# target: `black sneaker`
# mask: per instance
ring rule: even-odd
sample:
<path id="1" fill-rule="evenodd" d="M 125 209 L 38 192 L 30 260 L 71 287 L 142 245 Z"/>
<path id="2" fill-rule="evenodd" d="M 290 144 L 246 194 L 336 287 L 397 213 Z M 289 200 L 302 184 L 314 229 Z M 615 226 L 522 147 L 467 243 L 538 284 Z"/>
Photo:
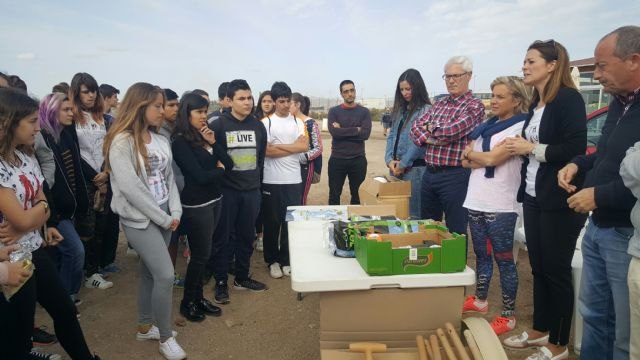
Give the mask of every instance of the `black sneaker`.
<path id="1" fill-rule="evenodd" d="M 27 358 L 27 359 L 32 360 L 61 360 L 62 358 L 60 355 L 56 354 L 52 354 L 44 352 L 36 348 L 33 348 Z"/>
<path id="2" fill-rule="evenodd" d="M 238 290 L 250 290 L 256 292 L 261 292 L 267 290 L 267 286 L 263 283 L 253 279 L 249 278 L 242 280 L 235 279 L 234 282 L 234 288 Z"/>
<path id="3" fill-rule="evenodd" d="M 227 304 L 230 302 L 227 283 L 224 281 L 218 281 L 215 286 L 215 288 L 214 301 L 218 304 Z"/>
<path id="4" fill-rule="evenodd" d="M 33 331 L 32 337 L 33 345 L 36 346 L 47 346 L 56 343 L 57 339 L 56 335 L 48 333 L 45 326 L 35 327 Z"/>

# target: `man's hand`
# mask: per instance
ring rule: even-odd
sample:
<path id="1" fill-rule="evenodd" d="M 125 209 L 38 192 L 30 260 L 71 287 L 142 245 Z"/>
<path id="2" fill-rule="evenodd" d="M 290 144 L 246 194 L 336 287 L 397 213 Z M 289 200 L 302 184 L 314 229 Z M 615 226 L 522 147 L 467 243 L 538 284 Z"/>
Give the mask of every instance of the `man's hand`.
<path id="1" fill-rule="evenodd" d="M 594 187 L 592 187 L 583 189 L 567 199 L 567 202 L 570 208 L 577 212 L 582 213 L 587 213 L 593 210 L 597 207 L 595 200 L 595 194 Z"/>
<path id="2" fill-rule="evenodd" d="M 12 244 L 14 245 L 5 246 L 1 248 L 0 249 L 0 262 L 7 261 L 9 260 L 9 254 L 16 250 L 17 250 L 21 247 L 17 244 Z"/>
<path id="3" fill-rule="evenodd" d="M 472 140 L 465 148 L 462 153 L 461 158 L 461 160 L 464 160 L 468 158 L 468 154 L 473 151 L 474 143 Z"/>
<path id="4" fill-rule="evenodd" d="M 22 260 L 14 263 L 8 263 L 8 277 L 6 285 L 17 286 L 22 284 L 30 277 L 31 271 L 23 269 L 23 265 L 24 267 Z"/>
<path id="5" fill-rule="evenodd" d="M 0 224 L 0 243 L 6 245 L 10 245 L 16 243 L 20 239 L 23 234 L 19 232 L 8 222 L 3 222 L 5 223 Z"/>
<path id="6" fill-rule="evenodd" d="M 569 193 L 572 193 L 576 191 L 576 186 L 571 184 L 575 177 L 578 172 L 578 168 L 576 164 L 572 163 L 568 163 L 566 166 L 559 170 L 557 175 L 558 179 L 558 186 L 563 189 Z"/>
<path id="7" fill-rule="evenodd" d="M 341 128 L 340 124 L 337 122 L 333 122 L 332 125 L 334 128 Z"/>
<path id="8" fill-rule="evenodd" d="M 46 246 L 55 246 L 59 244 L 64 238 L 61 234 L 56 228 L 50 227 L 51 228 L 47 228 L 46 240 L 45 241 Z"/>

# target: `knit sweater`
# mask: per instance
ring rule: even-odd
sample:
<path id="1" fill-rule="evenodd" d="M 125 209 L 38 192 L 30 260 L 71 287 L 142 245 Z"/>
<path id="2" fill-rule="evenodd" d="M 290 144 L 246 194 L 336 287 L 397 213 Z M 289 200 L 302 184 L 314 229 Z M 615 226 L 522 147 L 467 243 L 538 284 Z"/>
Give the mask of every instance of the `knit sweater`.
<path id="1" fill-rule="evenodd" d="M 120 221 L 125 225 L 133 228 L 144 229 L 152 222 L 165 229 L 169 228 L 173 219 L 180 219 L 182 212 L 182 208 L 178 191 L 171 166 L 167 166 L 163 172 L 169 189 L 169 214 L 163 211 L 157 203 L 148 185 L 147 172 L 143 169 L 138 173 L 136 172 L 137 162 L 144 165 L 144 160 L 135 148 L 132 136 L 127 133 L 119 133 L 114 139 L 109 148 L 109 161 L 111 168 L 111 183 L 113 191 L 113 198 L 111 204 L 112 210 L 120 216 Z M 151 138 L 166 150 L 169 155 L 169 162 L 173 161 L 168 140 L 161 135 L 151 132 Z"/>
<path id="2" fill-rule="evenodd" d="M 336 158 L 345 159 L 350 159 L 365 155 L 365 142 L 370 136 L 372 125 L 371 116 L 369 110 L 363 106 L 357 105 L 354 107 L 347 107 L 344 104 L 330 108 L 328 115 L 328 123 L 329 131 L 332 136 L 332 145 L 331 156 Z M 332 123 L 338 123 L 340 127 L 334 127 Z"/>

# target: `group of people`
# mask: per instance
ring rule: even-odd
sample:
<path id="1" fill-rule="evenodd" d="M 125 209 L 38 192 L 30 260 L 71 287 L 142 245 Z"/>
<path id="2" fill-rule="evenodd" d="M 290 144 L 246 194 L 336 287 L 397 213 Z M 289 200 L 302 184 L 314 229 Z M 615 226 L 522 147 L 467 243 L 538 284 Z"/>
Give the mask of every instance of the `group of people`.
<path id="1" fill-rule="evenodd" d="M 114 118 L 110 110 L 118 105 L 118 90 L 108 85 L 99 86 L 91 74 L 75 74 L 69 86 L 61 82 L 39 104 L 26 94 L 26 86 L 14 77 L 0 76 L 0 243 L 0 282 L 17 291 L 10 297 L 0 297 L 0 315 L 7 323 L 0 330 L 0 357 L 20 359 L 30 357 L 36 300 L 51 314 L 61 344 L 73 359 L 99 359 L 89 351 L 78 322 L 79 286 L 103 289 L 113 286 L 103 275 L 118 270 L 113 263 L 119 223 L 129 244 L 140 255 L 137 339 L 159 341 L 159 351 L 167 360 L 187 357 L 171 327 L 175 256 L 178 236 L 186 235 L 190 251 L 180 312 L 188 321 L 201 321 L 207 316 L 221 316 L 220 304 L 229 304 L 228 273 L 233 273 L 235 290 L 266 291 L 267 285 L 251 277 L 250 261 L 254 248 L 262 251 L 271 277 L 291 276 L 285 215 L 288 206 L 305 205 L 311 183 L 317 182 L 321 169 L 322 140 L 316 122 L 309 116 L 310 100 L 278 81 L 256 101 L 246 80 L 232 80 L 218 88 L 220 110 L 209 114 L 209 95 L 203 90 L 190 91 L 179 98 L 175 91 L 140 82 L 128 88 Z M 582 357 L 619 359 L 640 357 L 640 250 L 639 205 L 640 155 L 640 27 L 626 26 L 605 35 L 596 46 L 594 78 L 614 95 L 596 154 L 586 155 L 586 107 L 570 76 L 568 51 L 556 40 L 536 41 L 528 47 L 522 68 L 523 77 L 503 76 L 492 81 L 491 117 L 485 121 L 485 107 L 468 89 L 473 70 L 469 57 L 455 56 L 445 64 L 443 77 L 449 94 L 432 104 L 420 73 L 413 68 L 402 73 L 397 82 L 384 160 L 391 175 L 411 182 L 410 218 L 444 220 L 453 233 L 470 233 L 476 258 L 477 290 L 464 301 L 463 312 L 488 313 L 488 291 L 495 259 L 500 271 L 503 312 L 490 323 L 497 335 L 515 329 L 518 276 L 512 250 L 518 203 L 522 203 L 526 237 L 534 283 L 533 328 L 504 340 L 505 347 L 538 349 L 528 359 L 566 359 L 574 303 L 570 264 L 580 230 L 590 217 L 582 245 L 584 263 L 579 308 L 584 320 Z M 339 204 L 345 180 L 349 178 L 350 204 L 359 204 L 358 189 L 367 174 L 365 143 L 371 132 L 370 111 L 356 103 L 355 83 L 346 79 L 338 85 L 344 103 L 329 110 L 328 123 L 333 145 L 328 163 L 329 205 Z M 215 279 L 213 302 L 206 299 L 202 288 L 210 276 Z"/>
<path id="2" fill-rule="evenodd" d="M 614 97 L 595 154 L 585 155 L 587 137 L 585 104 L 571 77 L 567 50 L 557 40 L 536 41 L 528 47 L 522 67 L 523 77 L 506 76 L 496 78 L 491 84 L 491 117 L 485 121 L 484 106 L 468 89 L 473 70 L 471 61 L 465 57 L 453 57 L 445 64 L 443 77 L 449 94 L 431 105 L 423 79 L 418 71 L 410 68 L 398 78 L 385 157 L 390 174 L 412 183 L 410 218 L 444 220 L 451 231 L 466 234 L 468 228 L 476 259 L 476 292 L 464 300 L 463 312 L 487 313 L 489 306 L 487 299 L 494 258 L 499 268 L 503 310 L 490 324 L 498 335 L 515 329 L 518 276 L 513 253 L 514 232 L 521 202 L 528 251 L 533 277 L 533 327 L 521 334 L 504 338 L 504 345 L 511 348 L 539 348 L 528 359 L 564 359 L 568 357 L 568 345 L 574 304 L 571 263 L 579 233 L 589 219 L 582 243 L 583 269 L 578 306 L 584 321 L 581 355 L 584 359 L 617 359 L 640 358 L 640 275 L 639 270 L 640 240 L 638 191 L 640 166 L 640 27 L 626 25 L 604 36 L 596 45 L 594 78 Z"/>

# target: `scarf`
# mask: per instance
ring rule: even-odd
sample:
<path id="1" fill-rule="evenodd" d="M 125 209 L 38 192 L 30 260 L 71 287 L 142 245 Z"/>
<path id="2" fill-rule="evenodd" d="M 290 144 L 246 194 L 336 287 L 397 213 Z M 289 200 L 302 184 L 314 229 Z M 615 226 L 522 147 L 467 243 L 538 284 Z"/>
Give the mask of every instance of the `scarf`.
<path id="1" fill-rule="evenodd" d="M 482 148 L 483 152 L 488 152 L 490 149 L 491 137 L 496 134 L 518 123 L 523 121 L 527 118 L 527 114 L 518 114 L 506 120 L 500 121 L 499 122 L 498 117 L 494 117 L 483 123 L 474 129 L 469 136 L 473 140 L 482 137 Z M 495 167 L 485 167 L 485 177 L 490 178 L 494 178 Z"/>

